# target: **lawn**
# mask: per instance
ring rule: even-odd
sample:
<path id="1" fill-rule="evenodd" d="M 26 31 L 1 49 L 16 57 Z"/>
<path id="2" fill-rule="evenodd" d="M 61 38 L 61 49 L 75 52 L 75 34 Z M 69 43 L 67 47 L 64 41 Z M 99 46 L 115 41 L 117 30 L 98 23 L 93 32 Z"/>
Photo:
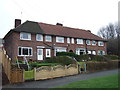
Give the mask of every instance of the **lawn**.
<path id="1" fill-rule="evenodd" d="M 115 75 L 111 75 L 102 77 L 94 78 L 92 79 L 79 81 L 67 84 L 63 86 L 59 87 L 56 88 L 118 88 L 118 74 L 113 74 Z M 120 78 L 120 73 L 119 76 Z"/>

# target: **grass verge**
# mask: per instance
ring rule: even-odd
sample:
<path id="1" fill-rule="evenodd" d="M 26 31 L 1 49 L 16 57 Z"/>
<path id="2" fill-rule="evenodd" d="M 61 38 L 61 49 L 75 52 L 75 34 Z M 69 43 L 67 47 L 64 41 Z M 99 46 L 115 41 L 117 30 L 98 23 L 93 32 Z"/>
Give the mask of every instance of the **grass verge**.
<path id="1" fill-rule="evenodd" d="M 79 81 L 71 83 L 65 85 L 60 87 L 55 87 L 58 88 L 119 88 L 117 87 L 120 86 L 119 84 L 118 86 L 118 78 L 119 76 L 120 78 L 120 73 L 118 77 L 118 75 L 119 74 L 113 74 L 115 75 L 112 75 L 101 77 L 96 78 L 92 79 Z M 55 89 L 54 87 L 53 89 Z"/>

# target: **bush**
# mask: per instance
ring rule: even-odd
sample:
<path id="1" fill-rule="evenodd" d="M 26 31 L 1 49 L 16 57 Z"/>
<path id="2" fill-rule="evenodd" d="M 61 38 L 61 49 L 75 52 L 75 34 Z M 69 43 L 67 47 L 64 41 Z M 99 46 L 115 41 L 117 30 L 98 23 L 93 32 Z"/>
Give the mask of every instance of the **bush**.
<path id="1" fill-rule="evenodd" d="M 68 56 L 73 57 L 77 56 L 75 53 L 71 52 L 58 52 L 57 51 L 56 56 Z"/>
<path id="2" fill-rule="evenodd" d="M 90 59 L 88 58 L 92 56 L 85 54 L 87 55 L 78 55 L 72 52 L 57 52 L 57 56 L 69 56 L 75 58 L 77 61 L 88 60 Z"/>
<path id="3" fill-rule="evenodd" d="M 116 55 L 103 55 L 109 59 L 113 60 L 120 59 L 120 57 Z"/>
<path id="4" fill-rule="evenodd" d="M 23 63 L 23 61 L 22 60 L 18 60 L 17 62 L 16 60 L 16 64 L 18 62 L 19 63 Z"/>
<path id="5" fill-rule="evenodd" d="M 66 56 L 55 56 L 57 57 L 53 57 L 45 58 L 47 59 L 43 62 L 48 63 L 64 63 L 62 64 L 67 65 L 72 64 L 77 62 L 75 61 L 70 57 Z"/>

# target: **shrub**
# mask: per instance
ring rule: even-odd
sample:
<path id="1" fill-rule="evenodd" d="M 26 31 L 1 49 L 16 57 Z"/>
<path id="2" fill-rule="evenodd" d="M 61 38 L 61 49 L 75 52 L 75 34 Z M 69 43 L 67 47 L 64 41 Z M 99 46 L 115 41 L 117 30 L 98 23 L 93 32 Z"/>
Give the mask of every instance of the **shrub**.
<path id="1" fill-rule="evenodd" d="M 56 56 L 66 56 L 75 57 L 77 55 L 75 53 L 71 52 L 58 52 L 57 51 Z"/>
<path id="2" fill-rule="evenodd" d="M 74 58 L 78 61 L 87 60 L 89 60 L 89 57 L 93 56 L 91 55 L 86 55 L 88 54 L 84 55 L 78 55 L 72 52 L 57 52 L 57 56 L 69 56 Z"/>
<path id="3" fill-rule="evenodd" d="M 47 59 L 43 62 L 50 63 L 64 63 L 62 64 L 67 65 L 75 63 L 77 63 L 73 60 L 74 59 L 67 56 L 55 56 L 57 57 L 53 57 L 45 58 Z"/>
<path id="4" fill-rule="evenodd" d="M 23 63 L 23 61 L 22 60 L 18 60 L 17 62 L 16 60 L 16 64 L 18 62 L 19 63 Z"/>
<path id="5" fill-rule="evenodd" d="M 103 55 L 109 59 L 113 60 L 120 59 L 120 57 L 116 55 Z"/>
<path id="6" fill-rule="evenodd" d="M 93 57 L 93 60 L 98 61 L 104 61 L 105 62 L 109 60 L 109 59 L 104 56 L 100 55 L 97 55 Z"/>

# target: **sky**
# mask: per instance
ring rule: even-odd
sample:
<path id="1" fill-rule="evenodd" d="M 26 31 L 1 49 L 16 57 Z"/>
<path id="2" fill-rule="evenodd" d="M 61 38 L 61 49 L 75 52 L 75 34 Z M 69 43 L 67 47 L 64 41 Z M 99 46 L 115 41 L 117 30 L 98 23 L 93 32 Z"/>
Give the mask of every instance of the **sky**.
<path id="1" fill-rule="evenodd" d="M 31 21 L 41 22 L 54 25 L 58 22 L 63 24 L 63 26 L 88 30 L 91 30 L 91 32 L 97 35 L 98 30 L 102 27 L 107 25 L 110 23 L 116 23 L 118 20 L 118 4 L 119 0 L 0 0 L 0 38 L 3 38 L 10 30 L 14 28 L 14 20 L 17 19 L 21 19 L 22 21 L 22 23 L 28 20 Z"/>

